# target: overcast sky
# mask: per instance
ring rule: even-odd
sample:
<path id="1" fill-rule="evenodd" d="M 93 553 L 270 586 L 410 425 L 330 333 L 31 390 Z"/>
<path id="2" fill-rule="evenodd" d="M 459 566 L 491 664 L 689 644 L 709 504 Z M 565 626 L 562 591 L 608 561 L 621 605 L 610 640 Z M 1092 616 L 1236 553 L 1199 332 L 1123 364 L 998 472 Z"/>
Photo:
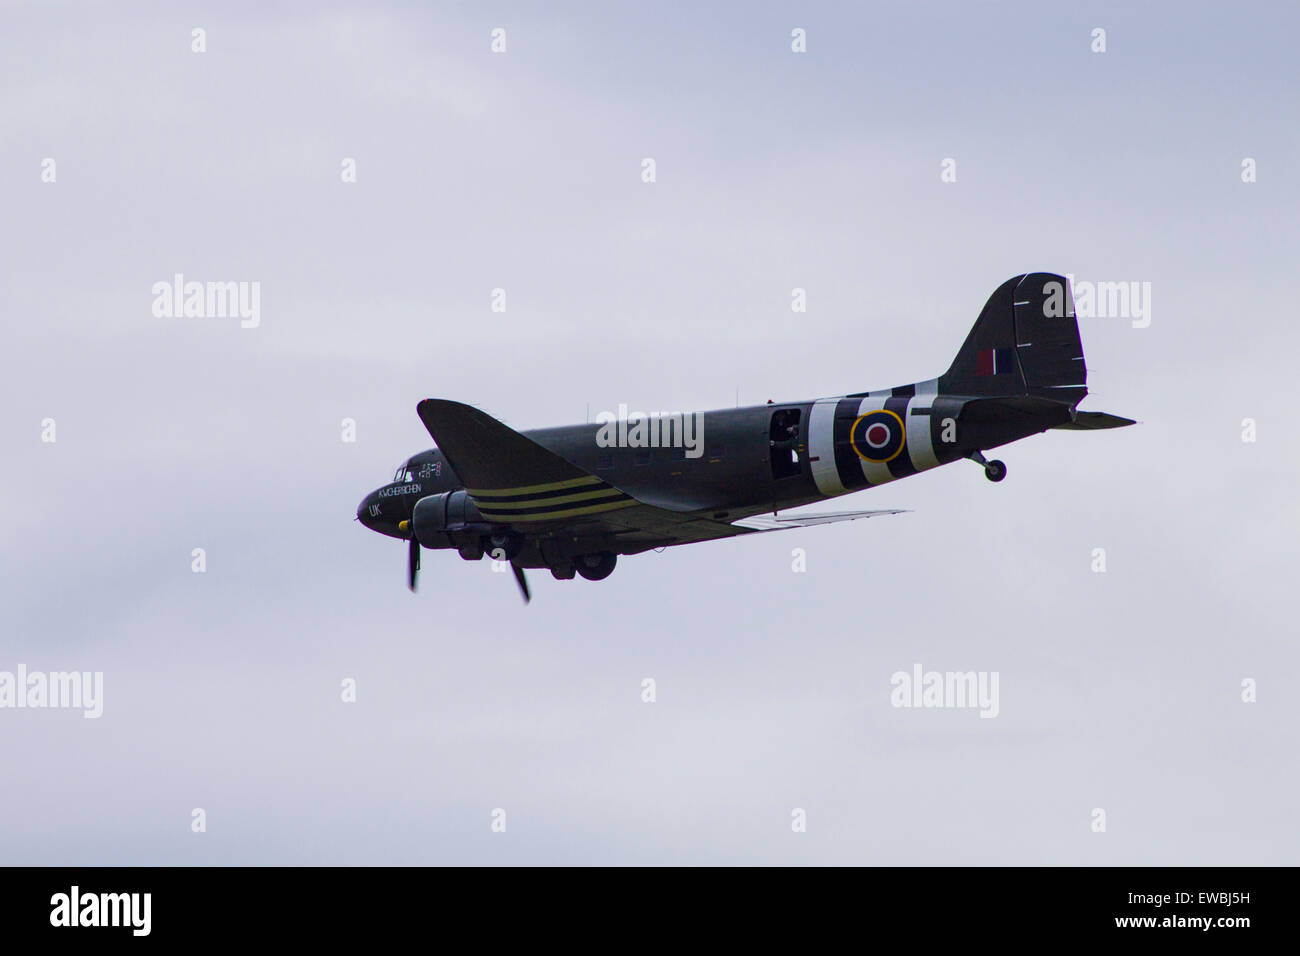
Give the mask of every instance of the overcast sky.
<path id="1" fill-rule="evenodd" d="M 1300 662 L 1296 622 L 1296 265 L 1300 132 L 1294 50 L 1300 13 L 1285 4 L 795 4 L 495 4 L 38 4 L 0 5 L 0 410 L 6 520 L 0 531 L 0 671 L 103 671 L 103 713 L 0 708 L 0 863 L 298 863 L 1295 864 Z M 427 551 L 418 595 L 404 589 L 405 547 L 354 522 L 357 502 L 430 441 L 414 411 L 425 396 L 466 400 L 520 429 L 570 423 L 607 408 L 697 409 L 825 396 L 930 378 L 944 371 L 992 289 L 1031 269 L 1151 285 L 1149 326 L 1110 316 L 1080 319 L 1092 393 L 1082 406 L 1141 420 L 1120 432 L 1051 433 L 999 450 L 1010 474 L 996 486 L 965 461 L 821 507 L 913 509 L 906 514 L 625 557 L 607 582 L 559 581 L 533 571 L 533 604 L 523 607 L 508 574 Z M 891 674 L 924 669 L 999 673 L 1000 713 L 891 707 Z M 155 317 L 152 286 L 174 276 L 260 283 L 260 320 Z M 791 312 L 793 288 L 807 289 L 807 313 Z"/>

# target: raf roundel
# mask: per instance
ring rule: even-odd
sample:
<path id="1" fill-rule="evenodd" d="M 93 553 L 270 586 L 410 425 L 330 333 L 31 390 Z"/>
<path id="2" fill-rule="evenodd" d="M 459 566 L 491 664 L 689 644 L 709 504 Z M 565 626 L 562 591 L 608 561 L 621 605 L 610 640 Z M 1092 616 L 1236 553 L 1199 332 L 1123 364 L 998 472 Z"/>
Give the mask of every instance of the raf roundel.
<path id="1" fill-rule="evenodd" d="M 854 422 L 850 434 L 850 441 L 856 453 L 864 460 L 874 463 L 883 463 L 891 461 L 901 453 L 906 441 L 903 421 L 895 412 L 882 409 L 868 412 L 862 415 Z"/>

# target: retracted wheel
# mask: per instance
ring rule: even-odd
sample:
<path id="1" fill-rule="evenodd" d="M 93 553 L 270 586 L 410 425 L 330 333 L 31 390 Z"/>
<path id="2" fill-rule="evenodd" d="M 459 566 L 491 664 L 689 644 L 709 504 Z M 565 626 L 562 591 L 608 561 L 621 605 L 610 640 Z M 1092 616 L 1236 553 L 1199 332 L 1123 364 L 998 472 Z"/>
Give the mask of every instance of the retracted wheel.
<path id="1" fill-rule="evenodd" d="M 577 573 L 585 579 L 593 581 L 602 580 L 611 574 L 616 564 L 617 556 L 611 552 L 606 551 L 581 555 L 574 560 L 574 565 Z"/>

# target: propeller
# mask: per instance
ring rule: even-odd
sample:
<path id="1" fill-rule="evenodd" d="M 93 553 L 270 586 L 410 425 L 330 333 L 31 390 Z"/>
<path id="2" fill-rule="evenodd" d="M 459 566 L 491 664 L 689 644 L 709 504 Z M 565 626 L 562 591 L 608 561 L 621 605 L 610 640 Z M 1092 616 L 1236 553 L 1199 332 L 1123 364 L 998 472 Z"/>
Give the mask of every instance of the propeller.
<path id="1" fill-rule="evenodd" d="M 530 602 L 530 593 L 525 574 L 524 569 L 517 564 L 512 563 L 511 567 L 523 597 L 524 603 L 527 604 Z"/>
<path id="2" fill-rule="evenodd" d="M 410 532 L 408 559 L 408 587 L 412 592 L 416 592 L 418 572 L 420 565 L 421 546 L 412 528 Z M 525 604 L 530 602 L 531 596 L 524 569 L 511 561 L 511 567 Z"/>
<path id="3" fill-rule="evenodd" d="M 417 577 L 420 566 L 420 545 L 418 540 L 412 531 L 410 541 L 408 563 L 408 587 L 412 592 L 416 592 Z"/>

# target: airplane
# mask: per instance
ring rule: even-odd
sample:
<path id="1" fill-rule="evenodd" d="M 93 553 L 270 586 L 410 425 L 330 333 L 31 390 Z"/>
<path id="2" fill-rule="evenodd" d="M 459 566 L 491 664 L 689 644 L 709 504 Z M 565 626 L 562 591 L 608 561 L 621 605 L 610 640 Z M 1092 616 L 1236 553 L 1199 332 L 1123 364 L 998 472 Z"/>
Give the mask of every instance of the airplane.
<path id="1" fill-rule="evenodd" d="M 556 580 L 602 580 L 611 574 L 620 556 L 721 538 L 901 513 L 898 509 L 792 514 L 781 513 L 968 458 L 981 466 L 990 482 L 1002 482 L 1007 466 L 982 452 L 1052 429 L 1096 431 L 1135 424 L 1134 420 L 1077 408 L 1087 393 L 1085 363 L 1068 279 L 1051 273 L 1027 273 L 1009 279 L 993 292 L 946 373 L 927 381 L 833 397 L 695 413 L 699 442 L 683 432 L 684 418 L 666 418 L 647 434 L 623 424 L 613 448 L 609 421 L 519 432 L 466 403 L 430 398 L 418 403 L 417 413 L 437 446 L 403 461 L 389 483 L 365 496 L 356 517 L 368 529 L 408 542 L 408 587 L 415 592 L 422 549 L 457 550 L 462 559 L 509 561 L 525 603 L 531 599 L 524 569 L 548 569 Z"/>

